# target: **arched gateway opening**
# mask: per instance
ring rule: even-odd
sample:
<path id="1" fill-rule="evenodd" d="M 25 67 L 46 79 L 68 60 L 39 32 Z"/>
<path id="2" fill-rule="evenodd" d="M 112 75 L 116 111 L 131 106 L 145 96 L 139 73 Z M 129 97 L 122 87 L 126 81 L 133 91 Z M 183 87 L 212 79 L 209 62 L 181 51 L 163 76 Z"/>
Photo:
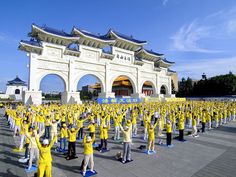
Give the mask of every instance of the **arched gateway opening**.
<path id="1" fill-rule="evenodd" d="M 61 101 L 61 97 L 62 93 L 66 90 L 66 85 L 63 79 L 63 78 L 56 74 L 48 74 L 42 78 L 40 82 L 40 86 L 39 87 L 42 92 L 42 96 L 43 102 L 59 102 Z"/>
<path id="2" fill-rule="evenodd" d="M 103 90 L 103 85 L 100 79 L 96 76 L 92 74 L 87 74 L 85 75 L 79 79 L 77 86 L 77 91 L 81 92 L 80 93 L 80 99 L 84 101 L 95 100 L 97 99 L 99 95 Z"/>
<path id="3" fill-rule="evenodd" d="M 167 87 L 164 85 L 162 85 L 160 91 L 161 94 L 165 95 L 169 92 L 167 92 Z"/>
<path id="4" fill-rule="evenodd" d="M 132 96 L 130 95 L 134 93 L 133 85 L 131 81 L 128 77 L 124 76 L 121 76 L 117 77 L 114 81 L 112 85 L 112 92 L 116 93 L 115 94 L 115 97 L 127 97 Z"/>

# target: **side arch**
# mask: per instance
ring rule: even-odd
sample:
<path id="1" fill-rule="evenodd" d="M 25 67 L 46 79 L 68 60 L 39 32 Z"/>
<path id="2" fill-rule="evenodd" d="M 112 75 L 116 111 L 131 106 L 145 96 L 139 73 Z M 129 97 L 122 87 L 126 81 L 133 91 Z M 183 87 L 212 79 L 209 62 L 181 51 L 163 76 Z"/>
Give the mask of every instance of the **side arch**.
<path id="1" fill-rule="evenodd" d="M 145 82 L 147 82 L 151 83 L 153 92 L 153 94 L 156 94 L 156 88 L 157 88 L 155 84 L 154 85 L 155 82 L 151 80 L 150 80 L 146 79 L 148 80 L 143 80 L 141 83 L 140 88 L 139 86 L 140 90 L 140 93 L 142 93 L 143 86 Z"/>
<path id="2" fill-rule="evenodd" d="M 40 90 L 40 86 L 43 79 L 44 78 L 49 75 L 55 75 L 59 77 L 63 82 L 64 86 L 64 91 L 68 91 L 68 76 L 65 74 L 61 72 L 53 71 L 49 71 L 47 72 L 43 72 L 39 74 L 38 73 L 37 80 L 37 89 Z"/>
<path id="3" fill-rule="evenodd" d="M 160 94 L 167 95 L 168 95 L 169 91 L 169 89 L 167 85 L 163 84 L 160 86 Z"/>

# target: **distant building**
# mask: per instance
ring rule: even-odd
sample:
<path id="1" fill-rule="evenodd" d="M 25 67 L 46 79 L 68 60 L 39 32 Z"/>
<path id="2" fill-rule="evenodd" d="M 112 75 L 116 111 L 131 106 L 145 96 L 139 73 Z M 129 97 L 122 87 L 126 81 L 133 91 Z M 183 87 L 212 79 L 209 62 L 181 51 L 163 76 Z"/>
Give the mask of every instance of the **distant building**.
<path id="1" fill-rule="evenodd" d="M 0 94 L 0 98 L 5 99 L 10 99 L 18 101 L 21 101 L 22 99 L 22 95 L 23 91 L 26 91 L 27 90 L 27 86 L 26 82 L 22 81 L 17 75 L 16 78 L 12 80 L 7 82 L 6 87 L 7 85 L 6 92 L 5 94 Z"/>

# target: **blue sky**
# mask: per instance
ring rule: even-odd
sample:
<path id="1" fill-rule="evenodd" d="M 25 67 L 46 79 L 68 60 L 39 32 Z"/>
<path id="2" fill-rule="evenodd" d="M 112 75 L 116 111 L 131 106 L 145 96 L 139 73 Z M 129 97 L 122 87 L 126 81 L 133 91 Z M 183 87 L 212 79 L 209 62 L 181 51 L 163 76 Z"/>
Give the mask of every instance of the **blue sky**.
<path id="1" fill-rule="evenodd" d="M 94 33 L 98 33 L 102 34 L 107 32 L 110 27 L 124 34 L 131 35 L 135 38 L 148 41 L 146 48 L 165 54 L 167 59 L 176 63 L 172 69 L 177 71 L 180 79 L 188 76 L 194 79 L 199 79 L 204 71 L 208 77 L 216 75 L 228 73 L 230 71 L 236 72 L 236 0 L 109 0 L 101 0 L 97 1 L 93 0 L 71 0 L 67 1 L 63 0 L 42 0 L 38 1 L 28 0 L 9 0 L 0 2 L 0 63 L 1 67 L 0 74 L 0 90 L 4 91 L 6 82 L 12 79 L 18 74 L 23 80 L 28 81 L 28 59 L 25 53 L 17 50 L 20 39 L 28 39 L 27 34 L 31 29 L 31 24 L 45 25 L 70 32 L 73 26 L 76 26 Z M 61 90 L 63 86 L 62 81 L 49 76 L 42 81 L 42 90 Z M 90 77 L 79 82 L 83 85 L 88 81 L 93 82 L 96 80 Z"/>

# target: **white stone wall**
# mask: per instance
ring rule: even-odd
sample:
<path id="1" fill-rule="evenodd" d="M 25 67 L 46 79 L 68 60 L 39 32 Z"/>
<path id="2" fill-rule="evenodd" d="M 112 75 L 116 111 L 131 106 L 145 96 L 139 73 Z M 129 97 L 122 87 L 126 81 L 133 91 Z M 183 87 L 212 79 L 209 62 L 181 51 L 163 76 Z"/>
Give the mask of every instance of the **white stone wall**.
<path id="1" fill-rule="evenodd" d="M 142 94 L 142 87 L 144 82 L 148 81 L 152 83 L 154 90 L 154 95 L 159 96 L 161 86 L 164 85 L 167 91 L 167 95 L 171 95 L 171 77 L 167 75 L 167 68 L 161 68 L 161 71 L 154 71 L 154 62 L 144 61 L 144 66 L 136 65 L 134 63 L 134 51 L 129 51 L 115 47 L 112 47 L 112 54 L 114 55 L 114 59 L 110 60 L 110 59 L 101 58 L 102 50 L 81 45 L 79 48 L 81 53 L 79 57 L 72 56 L 68 55 L 64 55 L 65 47 L 63 46 L 53 44 L 44 42 L 42 55 L 34 54 L 33 53 L 29 54 L 30 62 L 29 91 L 34 91 L 36 92 L 40 90 L 40 83 L 43 78 L 47 75 L 51 74 L 55 74 L 59 76 L 64 82 L 64 91 L 69 93 L 73 97 L 72 93 L 77 91 L 77 85 L 80 79 L 84 76 L 88 74 L 96 76 L 101 83 L 102 87 L 101 91 L 101 95 L 108 97 L 108 95 L 113 97 L 112 89 L 112 85 L 115 79 L 119 76 L 124 76 L 128 77 L 133 87 L 133 92 L 137 96 Z M 68 100 L 67 95 L 69 94 L 63 94 L 63 100 Z M 78 96 L 75 97 L 74 100 L 78 100 Z"/>
<path id="2" fill-rule="evenodd" d="M 9 97 L 15 100 L 22 100 L 22 95 L 23 91 L 26 91 L 27 90 L 27 86 L 18 86 L 8 85 L 6 89 L 6 95 L 9 95 Z M 15 94 L 15 90 L 18 89 L 20 90 L 20 94 Z"/>

